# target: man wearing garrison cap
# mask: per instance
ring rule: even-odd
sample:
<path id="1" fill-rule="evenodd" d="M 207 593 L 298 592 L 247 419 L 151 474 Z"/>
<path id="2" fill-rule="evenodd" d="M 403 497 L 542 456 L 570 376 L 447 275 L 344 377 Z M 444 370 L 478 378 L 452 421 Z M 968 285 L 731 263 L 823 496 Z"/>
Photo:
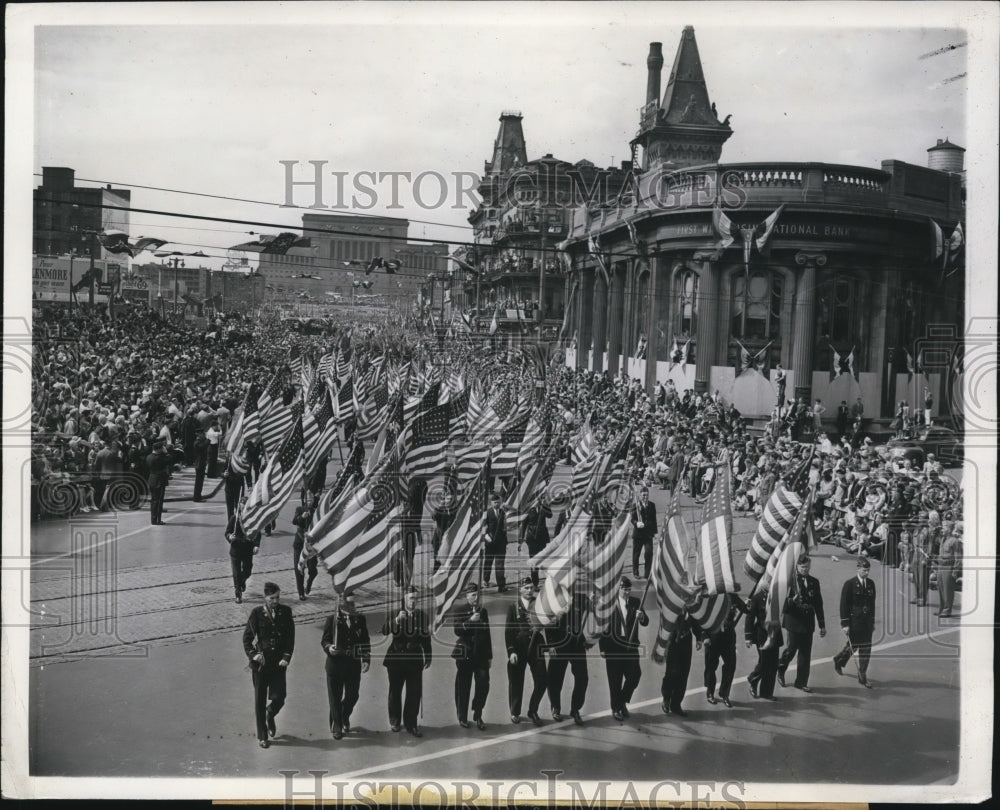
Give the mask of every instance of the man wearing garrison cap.
<path id="1" fill-rule="evenodd" d="M 856 653 L 856 660 L 859 684 L 871 689 L 871 684 L 866 680 L 875 622 L 875 611 L 876 591 L 874 583 L 869 579 L 870 561 L 866 558 L 859 558 L 857 562 L 857 575 L 844 583 L 841 594 L 840 611 L 841 623 L 847 642 L 843 650 L 834 657 L 833 664 L 838 675 L 843 674 L 843 668 L 852 655 Z"/>

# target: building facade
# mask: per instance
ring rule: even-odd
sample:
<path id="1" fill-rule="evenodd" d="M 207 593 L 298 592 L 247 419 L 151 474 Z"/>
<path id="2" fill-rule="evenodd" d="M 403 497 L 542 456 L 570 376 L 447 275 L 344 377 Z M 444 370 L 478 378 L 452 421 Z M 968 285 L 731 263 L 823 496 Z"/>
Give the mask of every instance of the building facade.
<path id="1" fill-rule="evenodd" d="M 775 405 L 779 363 L 784 370 L 787 398 L 820 399 L 832 416 L 840 402 L 862 400 L 867 416 L 891 416 L 896 400 L 922 398 L 925 385 L 935 394 L 936 411 L 947 407 L 944 390 L 947 367 L 918 366 L 922 342 L 933 330 L 961 329 L 964 307 L 964 269 L 954 244 L 965 214 L 960 146 L 939 144 L 929 150 L 928 168 L 888 159 L 877 168 L 815 163 L 719 163 L 724 142 L 734 133 L 709 98 L 692 27 L 683 32 L 664 95 L 660 98 L 661 45 L 653 42 L 648 59 L 647 95 L 633 146 L 634 193 L 605 205 L 580 206 L 573 212 L 565 245 L 571 270 L 567 284 L 572 301 L 569 361 L 582 368 L 643 378 L 650 393 L 658 380 L 700 392 L 717 391 L 746 415 L 767 415 Z"/>

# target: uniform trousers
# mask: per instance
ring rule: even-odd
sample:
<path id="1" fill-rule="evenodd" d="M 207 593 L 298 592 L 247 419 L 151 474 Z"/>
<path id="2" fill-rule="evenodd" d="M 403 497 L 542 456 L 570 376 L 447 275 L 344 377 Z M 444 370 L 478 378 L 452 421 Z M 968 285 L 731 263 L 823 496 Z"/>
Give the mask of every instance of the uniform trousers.
<path id="1" fill-rule="evenodd" d="M 722 663 L 721 682 L 719 683 L 718 696 L 729 698 L 736 667 L 736 636 L 734 628 L 712 636 L 711 643 L 705 645 L 705 657 L 704 684 L 708 695 L 715 695 L 717 680 L 716 672 L 721 658 Z"/>
<path id="2" fill-rule="evenodd" d="M 422 676 L 423 664 L 419 659 L 412 662 L 394 662 L 387 666 L 389 686 L 388 693 L 388 712 L 391 725 L 399 725 L 401 721 L 405 728 L 412 729 L 417 727 L 422 694 Z M 405 699 L 402 695 L 405 687 Z"/>
<path id="3" fill-rule="evenodd" d="M 277 666 L 267 666 L 260 668 L 251 664 L 254 689 L 256 729 L 258 740 L 266 740 L 268 736 L 266 721 L 268 716 L 275 717 L 284 705 L 286 694 L 286 668 Z M 269 698 L 270 704 L 266 704 Z"/>
<path id="4" fill-rule="evenodd" d="M 332 732 L 342 731 L 345 724 L 349 719 L 359 697 L 361 677 L 361 661 L 345 654 L 332 657 L 333 666 L 327 668 L 326 675 L 329 709 L 329 723 Z"/>
<path id="5" fill-rule="evenodd" d="M 538 710 L 542 696 L 545 694 L 547 686 L 547 674 L 545 662 L 541 657 L 534 657 L 530 662 L 519 656 L 517 664 L 507 663 L 509 708 L 511 715 L 519 716 L 521 712 L 524 683 L 525 669 L 530 667 L 533 684 L 533 688 L 529 698 L 528 711 L 533 714 Z"/>
<path id="6" fill-rule="evenodd" d="M 612 711 L 621 711 L 631 699 L 641 677 L 641 670 L 638 654 L 632 654 L 616 655 L 608 652 L 605 659 L 608 681 L 610 701 Z"/>
<path id="7" fill-rule="evenodd" d="M 773 647 L 766 649 L 758 646 L 758 660 L 754 668 L 748 676 L 748 683 L 756 689 L 759 697 L 769 698 L 773 697 L 779 658 L 779 647 Z"/>
<path id="8" fill-rule="evenodd" d="M 471 661 L 456 661 L 455 692 L 455 699 L 457 718 L 461 721 L 467 721 L 470 702 L 470 696 L 474 719 L 480 719 L 490 689 L 490 668 L 477 668 Z M 473 682 L 475 690 L 473 695 Z"/>
<path id="9" fill-rule="evenodd" d="M 573 689 L 571 694 L 570 709 L 571 714 L 581 710 L 583 706 L 589 681 L 589 675 L 586 656 L 582 655 L 569 656 L 553 653 L 549 659 L 548 670 L 548 693 L 552 711 L 561 713 L 561 693 L 567 668 L 570 667 L 573 678 Z"/>
<path id="10" fill-rule="evenodd" d="M 800 688 L 808 685 L 811 661 L 811 651 L 813 639 L 813 632 L 794 632 L 786 629 L 786 638 L 787 644 L 779 656 L 778 671 L 783 677 L 793 657 L 797 655 L 797 662 L 795 686 Z"/>

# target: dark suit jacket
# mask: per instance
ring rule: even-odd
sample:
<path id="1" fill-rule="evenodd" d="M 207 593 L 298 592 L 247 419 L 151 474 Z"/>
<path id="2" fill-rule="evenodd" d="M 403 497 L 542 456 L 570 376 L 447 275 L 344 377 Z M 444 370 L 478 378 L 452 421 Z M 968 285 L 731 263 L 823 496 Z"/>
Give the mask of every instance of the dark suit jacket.
<path id="1" fill-rule="evenodd" d="M 638 656 L 638 627 L 648 625 L 649 619 L 645 614 L 637 616 L 640 606 L 638 598 L 627 597 L 625 616 L 623 617 L 616 597 L 608 630 L 602 636 L 599 642 L 599 650 L 606 655 L 620 656 L 625 655 Z"/>
<path id="2" fill-rule="evenodd" d="M 226 533 L 226 538 L 229 545 L 229 552 L 231 557 L 249 556 L 253 554 L 254 549 L 258 549 L 261 541 L 260 531 L 254 532 L 252 536 L 248 536 L 245 532 L 237 514 L 234 514 L 227 524 Z"/>
<path id="3" fill-rule="evenodd" d="M 429 625 L 427 616 L 421 609 L 415 609 L 405 622 L 397 622 L 398 610 L 393 612 L 386 620 L 382 629 L 383 635 L 391 635 L 392 639 L 382 662 L 386 666 L 395 663 L 407 664 L 418 663 L 422 665 L 431 661 L 432 653 Z"/>
<path id="4" fill-rule="evenodd" d="M 334 657 L 370 663 L 370 639 L 365 616 L 357 613 L 352 615 L 339 610 L 327 618 L 321 640 L 321 646 L 327 654 L 326 667 L 327 672 L 333 671 L 337 663 Z M 336 656 L 329 655 L 331 649 L 337 652 Z"/>
<path id="5" fill-rule="evenodd" d="M 474 609 L 471 605 L 465 604 L 457 611 L 454 621 L 455 632 L 458 638 L 451 656 L 457 660 L 470 662 L 476 669 L 488 669 L 492 661 L 493 655 L 488 612 L 484 606 L 479 607 L 480 618 L 475 622 L 470 619 Z"/>
<path id="6" fill-rule="evenodd" d="M 638 503 L 633 505 L 630 518 L 633 526 L 633 537 L 645 540 L 651 540 L 657 531 L 656 520 L 656 509 L 652 501 L 648 501 L 644 506 Z M 641 514 L 643 525 L 642 529 L 638 527 L 638 519 Z"/>
<path id="7" fill-rule="evenodd" d="M 519 663 L 529 661 L 535 656 L 540 656 L 545 642 L 545 637 L 543 631 L 532 627 L 529 617 L 530 605 L 526 611 L 519 598 L 508 607 L 505 626 L 505 644 L 508 656 L 513 653 L 518 654 Z"/>
<path id="8" fill-rule="evenodd" d="M 521 542 L 527 544 L 529 555 L 533 556 L 538 553 L 548 544 L 550 537 L 546 520 L 552 517 L 552 511 L 549 506 L 536 504 L 528 510 L 523 527 Z"/>
<path id="9" fill-rule="evenodd" d="M 820 629 L 825 629 L 825 619 L 820 584 L 816 578 L 810 575 L 805 575 L 805 588 L 801 587 L 801 577 L 796 573 L 796 578 L 799 582 L 799 592 L 794 596 L 790 595 L 785 604 L 782 619 L 782 626 L 791 632 L 798 633 L 811 633 L 815 631 L 817 621 Z"/>
<path id="10" fill-rule="evenodd" d="M 875 626 L 875 610 L 876 590 L 874 582 L 869 578 L 863 583 L 855 576 L 845 582 L 842 589 L 840 607 L 841 626 L 849 629 L 852 640 L 870 641 Z"/>
<path id="11" fill-rule="evenodd" d="M 147 456 L 146 463 L 148 471 L 148 484 L 151 490 L 159 487 L 165 487 L 169 478 L 169 470 L 170 464 L 168 455 L 164 452 L 153 452 Z"/>
<path id="12" fill-rule="evenodd" d="M 487 544 L 487 548 L 498 550 L 502 550 L 507 545 L 506 517 L 505 512 L 501 506 L 500 511 L 495 511 L 491 508 L 487 510 L 486 523 L 486 532 L 491 539 Z"/>
<path id="13" fill-rule="evenodd" d="M 780 625 L 771 622 L 767 610 L 767 600 L 768 592 L 765 588 L 756 592 L 747 605 L 748 610 L 745 631 L 745 639 L 760 647 L 768 641 L 770 635 L 773 639 L 775 648 L 783 646 L 783 637 L 780 631 Z"/>
<path id="14" fill-rule="evenodd" d="M 554 626 L 546 629 L 547 646 L 552 652 L 561 657 L 577 657 L 585 655 L 587 648 L 587 644 L 583 629 L 584 621 L 589 610 L 589 599 L 583 593 L 577 593 L 573 597 L 569 610 L 561 615 Z"/>
<path id="15" fill-rule="evenodd" d="M 243 635 L 243 644 L 246 655 L 251 659 L 259 652 L 264 652 L 264 669 L 274 669 L 281 660 L 290 661 L 294 648 L 295 630 L 292 612 L 288 606 L 280 604 L 275 606 L 273 618 L 269 618 L 265 606 L 258 606 L 251 611 Z"/>

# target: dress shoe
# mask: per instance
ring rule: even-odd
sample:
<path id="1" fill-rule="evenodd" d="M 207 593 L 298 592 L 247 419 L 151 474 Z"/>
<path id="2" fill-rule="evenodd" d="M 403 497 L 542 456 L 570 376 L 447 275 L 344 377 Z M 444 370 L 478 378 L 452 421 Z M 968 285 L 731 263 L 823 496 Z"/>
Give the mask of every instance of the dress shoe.
<path id="1" fill-rule="evenodd" d="M 677 707 L 672 709 L 672 714 L 682 717 L 687 717 L 687 712 L 680 708 L 681 707 Z"/>
<path id="2" fill-rule="evenodd" d="M 575 724 L 579 726 L 583 726 L 584 724 L 581 715 L 579 711 L 573 711 L 571 714 Z"/>
<path id="3" fill-rule="evenodd" d="M 243 603 L 242 602 L 242 596 L 238 593 L 235 597 L 235 602 L 239 604 Z"/>
<path id="4" fill-rule="evenodd" d="M 521 717 L 518 715 L 512 714 L 511 717 L 511 722 L 515 724 L 519 724 L 521 721 Z"/>
<path id="5" fill-rule="evenodd" d="M 478 716 L 475 720 L 477 727 L 480 731 L 484 731 L 486 729 L 486 725 L 482 718 Z"/>
<path id="6" fill-rule="evenodd" d="M 333 738 L 337 740 L 339 740 L 343 738 L 343 731 L 342 729 L 338 729 L 333 732 Z"/>
<path id="7" fill-rule="evenodd" d="M 863 686 L 869 689 L 873 688 L 871 684 L 869 683 L 865 677 L 859 677 L 859 683 Z"/>
<path id="8" fill-rule="evenodd" d="M 305 601 L 307 597 L 306 596 L 303 592 L 302 594 L 299 594 L 299 600 L 301 601 Z"/>
<path id="9" fill-rule="evenodd" d="M 273 716 L 270 712 L 267 712 L 266 717 L 266 723 L 267 729 L 269 734 L 272 738 L 276 736 L 276 725 L 275 720 Z"/>
<path id="10" fill-rule="evenodd" d="M 772 695 L 768 696 L 763 696 L 763 699 L 772 702 L 777 702 L 778 698 Z"/>
<path id="11" fill-rule="evenodd" d="M 839 675 L 843 675 L 843 669 L 841 663 L 840 665 L 836 660 L 833 661 L 835 672 Z"/>
<path id="12" fill-rule="evenodd" d="M 666 702 L 661 702 L 661 707 L 660 707 L 663 714 L 668 715 L 670 714 L 670 710 Z"/>
<path id="13" fill-rule="evenodd" d="M 758 696 L 757 686 L 755 683 L 748 681 L 748 685 L 751 696 L 756 699 Z"/>
<path id="14" fill-rule="evenodd" d="M 728 697 L 722 697 L 720 698 L 723 704 L 728 708 L 732 708 L 732 704 L 729 699 Z"/>
<path id="15" fill-rule="evenodd" d="M 557 710 L 552 710 L 552 717 L 554 721 L 559 722 L 563 719 L 561 712 Z"/>
<path id="16" fill-rule="evenodd" d="M 778 671 L 777 676 L 777 681 L 782 687 L 786 687 L 785 676 L 784 678 L 784 673 Z"/>
<path id="17" fill-rule="evenodd" d="M 713 693 L 707 693 L 706 698 L 709 703 L 713 705 L 717 704 L 717 702 L 718 702 Z"/>
<path id="18" fill-rule="evenodd" d="M 414 727 L 407 729 L 410 734 L 415 737 L 420 738 L 423 736 L 423 732 L 417 727 Z"/>
<path id="19" fill-rule="evenodd" d="M 527 717 L 533 722 L 535 726 L 542 726 L 543 722 L 537 712 L 528 712 Z"/>
<path id="20" fill-rule="evenodd" d="M 802 685 L 804 686 L 797 686 L 796 688 L 803 692 L 807 693 L 811 693 L 812 689 L 808 686 L 806 685 Z"/>
<path id="21" fill-rule="evenodd" d="M 624 718 L 621 712 L 622 711 L 615 710 L 612 715 L 614 719 L 620 722 L 624 720 Z"/>
<path id="22" fill-rule="evenodd" d="M 392 732 L 399 732 L 401 728 L 400 724 L 396 723 L 390 725 L 390 727 Z"/>
<path id="23" fill-rule="evenodd" d="M 463 719 L 459 719 L 459 724 L 462 728 L 466 729 L 470 728 L 470 724 L 468 720 Z"/>
<path id="24" fill-rule="evenodd" d="M 268 740 L 264 739 L 265 740 L 259 740 L 258 744 L 260 745 L 258 746 L 265 749 L 268 748 L 270 744 Z"/>
<path id="25" fill-rule="evenodd" d="M 346 717 L 343 721 L 343 729 L 344 733 L 349 733 L 351 730 L 351 725 L 348 719 Z"/>

